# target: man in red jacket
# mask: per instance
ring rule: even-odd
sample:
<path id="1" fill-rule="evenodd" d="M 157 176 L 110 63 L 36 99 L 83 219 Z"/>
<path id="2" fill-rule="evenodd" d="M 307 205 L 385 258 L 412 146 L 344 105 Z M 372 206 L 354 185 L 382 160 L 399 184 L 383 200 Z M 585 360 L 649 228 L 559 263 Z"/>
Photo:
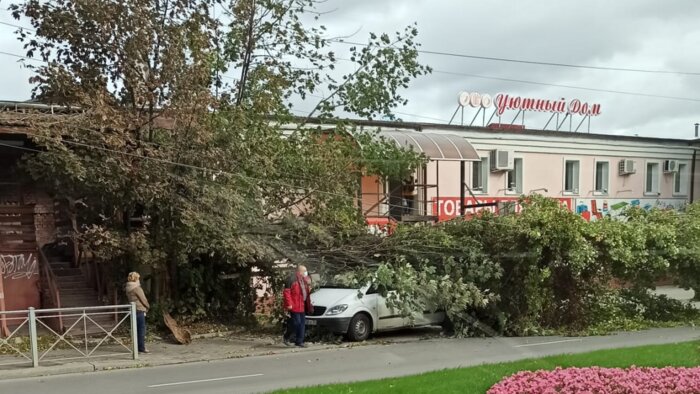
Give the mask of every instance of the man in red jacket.
<path id="1" fill-rule="evenodd" d="M 311 313 L 313 310 L 310 297 L 310 290 L 308 274 L 306 267 L 300 264 L 295 273 L 290 276 L 286 284 L 283 292 L 284 302 L 284 310 L 291 314 L 291 320 L 293 331 L 287 330 L 288 333 L 294 333 L 295 337 L 294 344 L 299 347 L 305 347 L 304 343 L 305 329 L 305 317 L 307 312 Z M 285 343 L 290 339 L 285 333 Z"/>

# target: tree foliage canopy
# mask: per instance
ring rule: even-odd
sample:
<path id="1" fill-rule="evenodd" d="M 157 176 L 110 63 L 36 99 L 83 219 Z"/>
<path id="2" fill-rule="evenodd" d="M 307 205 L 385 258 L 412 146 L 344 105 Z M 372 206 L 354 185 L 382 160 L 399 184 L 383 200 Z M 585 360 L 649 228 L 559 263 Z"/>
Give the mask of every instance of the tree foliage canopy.
<path id="1" fill-rule="evenodd" d="M 415 25 L 394 35 L 370 34 L 365 47 L 349 49 L 350 67 L 341 66 L 324 27 L 308 19 L 320 16 L 314 0 L 135 0 L 124 2 L 85 0 L 23 0 L 10 7 L 15 18 L 27 19 L 35 29 L 16 32 L 28 55 L 44 62 L 34 67 L 34 98 L 43 102 L 63 105 L 72 109 L 61 115 L 28 114 L 22 117 L 41 153 L 24 157 L 25 172 L 59 199 L 70 201 L 75 222 L 74 238 L 101 263 L 112 267 L 114 276 L 136 266 L 151 272 L 154 294 L 181 312 L 194 315 L 223 314 L 235 308 L 250 313 L 250 267 L 257 266 L 270 274 L 271 263 L 285 254 L 265 240 L 272 229 L 291 225 L 302 213 L 305 228 L 331 228 L 336 236 L 355 234 L 363 230 L 363 219 L 356 205 L 361 175 L 402 176 L 421 164 L 424 158 L 357 129 L 334 116 L 339 110 L 362 117 L 391 116 L 391 110 L 405 101 L 400 92 L 413 79 L 431 70 L 418 62 Z M 323 97 L 305 117 L 292 116 L 295 102 L 319 95 Z M 325 119 L 322 125 L 309 122 L 314 114 Z M 234 282 L 219 279 L 228 274 L 238 275 Z"/>

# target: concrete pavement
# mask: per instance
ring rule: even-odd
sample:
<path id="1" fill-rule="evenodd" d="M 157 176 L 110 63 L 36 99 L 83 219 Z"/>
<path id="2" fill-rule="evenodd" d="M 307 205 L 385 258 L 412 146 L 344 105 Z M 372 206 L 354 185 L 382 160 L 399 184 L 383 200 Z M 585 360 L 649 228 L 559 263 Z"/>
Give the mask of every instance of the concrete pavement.
<path id="1" fill-rule="evenodd" d="M 138 361 L 132 360 L 130 353 L 125 353 L 126 349 L 116 345 L 102 345 L 91 359 L 79 358 L 80 354 L 63 343 L 63 348 L 52 350 L 44 356 L 42 349 L 39 354 L 42 359 L 38 368 L 32 368 L 29 360 L 20 357 L 8 355 L 0 355 L 0 380 L 90 372 L 109 370 L 159 366 L 257 356 L 322 350 L 326 349 L 343 348 L 381 344 L 409 342 L 427 338 L 439 337 L 441 332 L 440 327 L 427 327 L 378 335 L 363 343 L 315 344 L 306 349 L 290 348 L 281 344 L 281 336 L 243 334 L 239 333 L 215 333 L 198 336 L 191 345 L 184 346 L 162 341 L 149 342 L 148 347 L 152 352 L 147 355 L 141 355 Z M 98 357 L 101 355 L 108 355 L 108 357 Z M 78 349 L 83 345 L 77 344 Z"/>
<path id="2" fill-rule="evenodd" d="M 112 394 L 123 393 L 200 393 L 204 394 L 223 393 L 244 393 L 263 392 L 283 388 L 401 376 L 441 369 L 515 360 L 556 354 L 585 352 L 600 349 L 680 342 L 700 339 L 700 330 L 693 328 L 653 329 L 652 330 L 598 337 L 573 338 L 568 337 L 433 339 L 404 343 L 318 350 L 312 348 L 307 351 L 237 359 L 108 372 L 11 380 L 0 382 L 0 392 L 18 392 L 63 394 L 88 393 Z"/>
<path id="3" fill-rule="evenodd" d="M 29 361 L 20 357 L 8 356 L 0 356 L 0 380 L 91 372 L 109 370 L 126 369 L 169 365 L 238 358 L 305 351 L 310 349 L 302 349 L 290 348 L 273 339 L 268 338 L 254 339 L 243 339 L 234 336 L 222 335 L 224 336 L 196 340 L 192 345 L 186 346 L 163 342 L 149 343 L 150 354 L 140 354 L 138 360 L 133 360 L 130 353 L 126 353 L 126 349 L 116 346 L 101 346 L 97 356 L 87 359 L 83 358 L 75 351 L 69 348 L 65 348 L 48 352 L 46 357 L 41 360 L 39 368 L 32 368 Z M 346 343 L 338 345 L 330 344 L 320 344 L 315 346 L 314 350 L 319 350 L 351 345 Z M 100 354 L 107 355 L 100 358 Z"/>

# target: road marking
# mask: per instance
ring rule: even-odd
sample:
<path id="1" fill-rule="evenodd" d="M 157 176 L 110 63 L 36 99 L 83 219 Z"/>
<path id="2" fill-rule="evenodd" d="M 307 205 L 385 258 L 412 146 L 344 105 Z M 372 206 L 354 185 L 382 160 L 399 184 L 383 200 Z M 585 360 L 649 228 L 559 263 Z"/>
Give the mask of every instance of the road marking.
<path id="1" fill-rule="evenodd" d="M 159 384 L 147 386 L 149 388 L 156 388 L 172 386 L 193 384 L 210 382 L 230 380 L 246 378 L 257 377 L 263 376 L 263 374 L 253 374 L 249 375 L 246 375 L 227 377 L 198 380 L 178 382 Z"/>
<path id="2" fill-rule="evenodd" d="M 580 342 L 583 340 L 581 339 L 572 339 L 570 340 L 564 340 L 545 342 L 535 343 L 529 344 L 525 344 L 512 346 L 516 348 L 527 347 L 537 346 L 555 344 L 573 342 Z"/>

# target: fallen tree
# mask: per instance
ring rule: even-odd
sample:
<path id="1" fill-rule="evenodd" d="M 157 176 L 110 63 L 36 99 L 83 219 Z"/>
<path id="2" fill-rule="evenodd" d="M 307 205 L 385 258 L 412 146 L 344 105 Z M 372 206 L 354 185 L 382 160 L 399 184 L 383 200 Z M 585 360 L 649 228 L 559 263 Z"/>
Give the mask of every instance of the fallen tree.
<path id="1" fill-rule="evenodd" d="M 323 276 L 343 272 L 342 279 L 356 285 L 374 281 L 389 299 L 389 303 L 407 317 L 415 310 L 445 310 L 454 329 L 459 335 L 534 335 L 559 330 L 570 332 L 609 330 L 675 321 L 690 322 L 699 318 L 698 312 L 680 302 L 649 294 L 656 280 L 674 273 L 677 280 L 683 280 L 676 265 L 679 260 L 679 234 L 685 232 L 696 206 L 689 207 L 687 212 L 630 210 L 625 221 L 607 219 L 590 223 L 553 200 L 538 196 L 523 197 L 521 213 L 501 216 L 485 213 L 466 219 L 459 219 L 434 225 L 414 226 L 399 225 L 391 237 L 378 237 L 362 234 L 343 239 L 309 227 L 296 228 L 298 237 L 305 233 L 308 239 L 295 239 L 296 244 L 314 245 L 307 250 L 317 256 L 315 267 Z M 630 284 L 624 289 L 615 288 L 614 282 Z M 386 289 L 396 290 L 396 296 L 389 295 Z M 692 261 L 684 257 L 685 267 Z"/>

